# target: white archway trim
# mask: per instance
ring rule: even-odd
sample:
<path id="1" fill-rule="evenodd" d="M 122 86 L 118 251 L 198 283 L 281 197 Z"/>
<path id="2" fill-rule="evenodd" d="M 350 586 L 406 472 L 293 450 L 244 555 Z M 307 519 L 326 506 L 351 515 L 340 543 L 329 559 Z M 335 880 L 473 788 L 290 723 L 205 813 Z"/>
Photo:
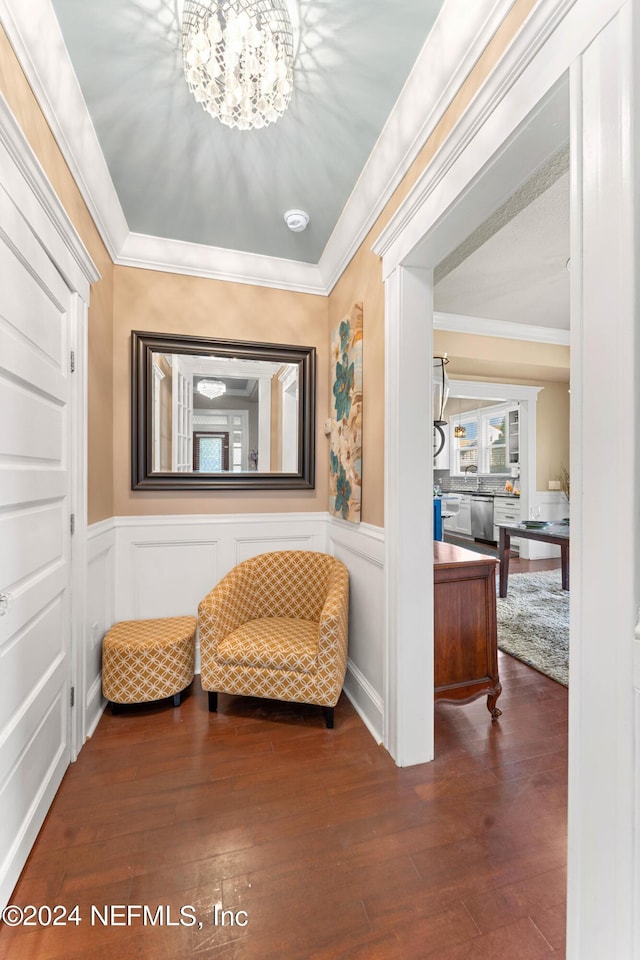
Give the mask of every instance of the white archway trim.
<path id="1" fill-rule="evenodd" d="M 640 794 L 634 762 L 640 735 L 640 714 L 633 687 L 634 632 L 640 595 L 639 560 L 640 498 L 638 416 L 640 396 L 636 278 L 638 215 L 638 152 L 629 132 L 638 129 L 637 61 L 639 40 L 636 1 L 626 3 L 572 65 L 571 328 L 571 435 L 572 615 L 570 652 L 569 745 L 569 792 L 567 957 L 594 960 L 603 957 L 637 957 L 640 953 Z M 629 503 L 629 512 L 603 510 L 602 494 L 611 475 Z M 599 387 L 603 371 L 607 371 L 607 403 L 602 405 Z M 606 457 L 601 447 L 602 430 L 606 431 Z"/>
<path id="2" fill-rule="evenodd" d="M 635 256 L 639 193 L 637 75 L 632 68 L 640 47 L 637 0 L 578 0 L 569 8 L 565 4 L 546 43 L 528 57 L 526 50 L 541 34 L 525 25 L 516 45 L 523 59 L 506 72 L 499 66 L 486 82 L 494 98 L 491 110 L 469 140 L 452 161 L 445 147 L 393 218 L 373 248 L 383 259 L 387 345 L 393 352 L 386 365 L 387 430 L 415 425 L 409 400 L 416 403 L 426 423 L 431 390 L 431 363 L 425 362 L 422 379 L 423 403 L 401 379 L 412 368 L 398 356 L 401 351 L 424 358 L 433 316 L 428 283 L 416 284 L 472 229 L 539 165 L 540 155 L 554 143 L 544 129 L 566 95 L 566 73 L 571 69 L 572 285 L 571 373 L 572 387 L 572 594 L 567 958 L 576 960 L 637 956 L 640 950 L 640 783 L 634 764 L 640 740 L 640 700 L 633 686 L 634 630 L 640 596 L 640 481 L 637 416 L 640 405 L 640 378 L 637 339 Z M 419 514 L 415 529 L 407 525 L 407 504 L 390 502 L 412 489 L 406 478 L 415 463 L 424 467 L 427 431 L 413 433 L 413 446 L 386 433 L 386 479 L 393 484 L 386 494 L 388 685 L 399 684 L 388 703 L 387 745 L 399 764 L 432 757 L 427 737 L 409 728 L 433 702 L 433 689 L 417 691 L 410 664 L 426 671 L 428 635 L 415 635 L 416 611 L 426 617 L 427 602 L 411 607 L 416 552 L 407 539 L 424 538 L 427 524 Z M 614 515 L 603 507 L 603 494 L 613 474 L 631 507 Z M 418 578 L 426 586 L 432 576 L 432 560 L 424 550 Z M 610 371 L 608 403 L 601 403 L 602 371 Z M 559 6 L 542 2 L 535 9 L 553 19 Z M 429 467 L 422 479 L 426 489 L 431 475 Z"/>

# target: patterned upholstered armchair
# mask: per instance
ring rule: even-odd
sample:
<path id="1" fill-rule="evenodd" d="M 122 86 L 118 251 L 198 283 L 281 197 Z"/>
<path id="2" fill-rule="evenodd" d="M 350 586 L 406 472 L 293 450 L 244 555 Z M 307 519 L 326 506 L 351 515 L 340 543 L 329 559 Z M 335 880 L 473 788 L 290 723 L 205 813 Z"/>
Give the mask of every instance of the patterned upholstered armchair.
<path id="1" fill-rule="evenodd" d="M 347 657 L 349 579 L 345 565 L 331 555 L 310 551 L 278 551 L 257 556 L 241 563 L 229 572 L 198 605 L 202 688 L 209 692 L 209 711 L 216 712 L 218 692 L 321 705 L 324 709 L 327 727 L 333 727 L 333 711 L 343 686 Z"/>

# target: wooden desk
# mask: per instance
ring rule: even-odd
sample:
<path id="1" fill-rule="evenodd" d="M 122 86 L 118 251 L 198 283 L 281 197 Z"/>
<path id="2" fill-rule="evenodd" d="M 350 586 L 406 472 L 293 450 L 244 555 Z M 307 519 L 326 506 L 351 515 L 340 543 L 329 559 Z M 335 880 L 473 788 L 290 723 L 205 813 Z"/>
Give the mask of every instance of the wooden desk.
<path id="1" fill-rule="evenodd" d="M 496 589 L 495 575 L 498 560 L 444 542 L 434 542 L 434 700 L 455 703 L 467 703 L 487 694 L 487 707 L 494 720 L 502 714 L 495 704 L 502 690 L 498 672 L 497 649 Z"/>
<path id="2" fill-rule="evenodd" d="M 569 524 L 552 524 L 544 529 L 536 529 L 528 528 L 521 524 L 497 524 L 499 531 L 498 558 L 500 563 L 499 594 L 501 598 L 507 596 L 507 592 L 511 536 L 530 539 L 559 545 L 561 549 L 561 566 L 562 586 L 563 590 L 569 590 L 569 559 L 570 531 Z"/>

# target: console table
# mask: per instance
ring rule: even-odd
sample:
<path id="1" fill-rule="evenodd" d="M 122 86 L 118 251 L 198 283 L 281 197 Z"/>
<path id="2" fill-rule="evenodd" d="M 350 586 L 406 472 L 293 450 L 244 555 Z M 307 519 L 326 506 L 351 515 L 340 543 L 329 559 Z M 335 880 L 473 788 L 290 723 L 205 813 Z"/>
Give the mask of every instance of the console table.
<path id="1" fill-rule="evenodd" d="M 498 558 L 500 563 L 499 594 L 501 598 L 507 596 L 511 536 L 530 539 L 559 545 L 561 549 L 561 566 L 562 586 L 563 590 L 569 590 L 569 556 L 570 534 L 569 524 L 552 524 L 545 528 L 529 528 L 521 524 L 497 524 L 499 531 Z"/>
<path id="2" fill-rule="evenodd" d="M 494 720 L 502 714 L 496 703 L 502 689 L 498 674 L 496 600 L 496 572 L 497 560 L 445 542 L 434 542 L 434 700 L 453 703 L 467 703 L 487 694 L 487 707 Z"/>

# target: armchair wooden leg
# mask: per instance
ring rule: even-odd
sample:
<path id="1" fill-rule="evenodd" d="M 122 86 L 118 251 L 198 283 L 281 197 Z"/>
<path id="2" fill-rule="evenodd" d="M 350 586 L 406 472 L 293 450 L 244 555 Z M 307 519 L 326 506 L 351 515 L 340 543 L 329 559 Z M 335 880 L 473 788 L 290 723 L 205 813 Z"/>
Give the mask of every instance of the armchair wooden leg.
<path id="1" fill-rule="evenodd" d="M 326 729 L 334 729 L 334 708 L 325 706 L 324 705 L 323 710 L 325 717 Z"/>
<path id="2" fill-rule="evenodd" d="M 178 693 L 174 695 L 173 696 L 173 707 L 175 708 L 179 706 L 180 706 L 181 700 L 181 692 Z"/>
<path id="3" fill-rule="evenodd" d="M 208 706 L 209 712 L 217 712 L 217 700 L 218 696 L 217 692 L 208 691 Z"/>

